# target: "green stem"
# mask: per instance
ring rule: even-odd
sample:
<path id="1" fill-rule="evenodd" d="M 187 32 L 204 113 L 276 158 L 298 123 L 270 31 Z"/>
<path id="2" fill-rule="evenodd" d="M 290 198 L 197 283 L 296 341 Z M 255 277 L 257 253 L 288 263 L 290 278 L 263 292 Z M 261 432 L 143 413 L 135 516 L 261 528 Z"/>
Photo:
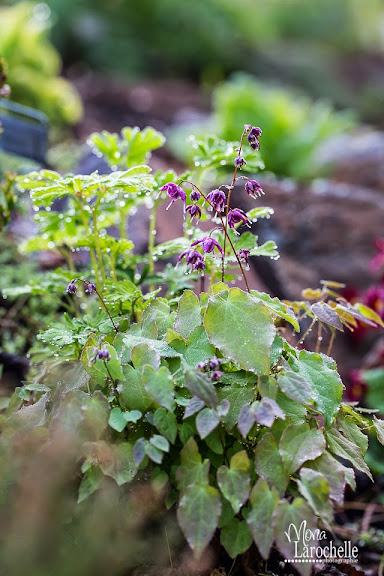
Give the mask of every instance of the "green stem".
<path id="1" fill-rule="evenodd" d="M 105 284 L 106 280 L 105 270 L 104 267 L 98 232 L 97 223 L 97 211 L 99 200 L 98 200 L 95 205 L 92 211 L 93 221 L 93 234 L 96 250 L 96 252 L 100 268 L 101 275 L 103 284 Z"/>
<path id="2" fill-rule="evenodd" d="M 88 224 L 86 215 L 82 205 L 81 197 L 77 195 L 73 197 L 77 200 L 79 206 L 80 212 L 82 219 L 84 228 L 87 235 L 90 235 L 90 229 Z M 93 248 L 90 248 L 90 256 L 93 269 L 96 281 L 100 286 L 101 282 L 97 262 Z"/>
<path id="3" fill-rule="evenodd" d="M 155 245 L 156 218 L 157 205 L 155 201 L 150 213 L 149 229 L 148 246 L 149 275 L 154 275 L 155 267 L 153 257 Z M 154 290 L 154 286 L 152 284 L 149 288 L 151 292 Z"/>

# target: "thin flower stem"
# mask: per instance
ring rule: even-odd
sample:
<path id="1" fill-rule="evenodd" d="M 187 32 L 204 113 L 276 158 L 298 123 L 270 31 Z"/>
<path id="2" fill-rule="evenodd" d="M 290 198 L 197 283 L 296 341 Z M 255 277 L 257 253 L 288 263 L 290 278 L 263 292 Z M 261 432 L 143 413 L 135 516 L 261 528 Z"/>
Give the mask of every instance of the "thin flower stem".
<path id="1" fill-rule="evenodd" d="M 87 235 L 90 235 L 90 231 L 85 212 L 83 208 L 81 197 L 77 195 L 73 197 L 77 200 L 79 206 L 80 212 L 82 219 L 85 231 Z M 99 274 L 99 270 L 97 264 L 97 262 L 93 248 L 90 248 L 90 256 L 92 265 L 96 279 L 97 283 L 101 284 L 101 280 Z"/>
<path id="2" fill-rule="evenodd" d="M 154 250 L 155 246 L 156 224 L 156 220 L 157 206 L 155 201 L 150 213 L 149 229 L 148 246 L 149 275 L 153 276 L 155 269 L 153 257 Z M 154 290 L 154 286 L 152 283 L 149 288 L 150 292 Z"/>
<path id="3" fill-rule="evenodd" d="M 299 342 L 303 343 L 308 334 L 310 333 L 316 321 L 316 318 L 314 318 L 311 323 L 307 330 L 302 337 L 301 337 Z"/>
<path id="4" fill-rule="evenodd" d="M 237 254 L 233 244 L 230 238 L 227 230 L 225 227 L 224 219 L 220 213 L 216 212 L 220 219 L 222 225 L 222 229 L 224 233 L 224 243 L 227 237 L 229 242 L 238 263 L 246 286 L 247 291 L 250 292 L 250 290 L 244 270 L 241 262 Z M 191 182 L 187 180 L 180 180 L 181 183 L 186 183 L 191 185 L 198 190 L 198 192 L 202 195 L 204 199 L 212 208 L 212 209 L 216 211 L 215 208 L 205 195 L 196 185 Z M 225 257 L 225 250 L 224 255 Z M 223 259 L 224 262 L 224 256 Z"/>
<path id="5" fill-rule="evenodd" d="M 321 338 L 322 330 L 322 325 L 320 321 L 318 324 L 318 333 L 316 347 L 315 352 L 318 353 L 320 352 L 321 346 L 322 336 Z"/>
<path id="6" fill-rule="evenodd" d="M 328 347 L 327 351 L 327 355 L 329 356 L 331 352 L 335 338 L 335 331 L 332 331 L 332 333 Z"/>
<path id="7" fill-rule="evenodd" d="M 112 383 L 115 384 L 115 381 L 112 376 L 108 367 L 106 360 L 104 358 L 104 364 L 107 371 L 110 379 L 111 379 Z"/>
<path id="8" fill-rule="evenodd" d="M 236 182 L 237 171 L 238 169 L 236 165 L 235 166 L 234 173 L 232 182 L 229 189 L 225 214 L 225 229 L 224 246 L 223 248 L 224 252 L 222 268 L 222 281 L 224 281 L 225 260 L 226 248 L 226 242 L 228 226 L 228 216 L 230 205 L 231 196 Z M 244 130 L 241 137 L 240 146 L 238 150 L 238 156 L 240 156 L 243 144 L 243 140 L 245 135 L 245 130 Z"/>
<path id="9" fill-rule="evenodd" d="M 118 328 L 114 322 L 114 321 L 107 307 L 101 294 L 98 292 L 97 288 L 94 287 L 94 291 L 98 297 L 104 308 L 109 317 L 116 332 L 118 333 Z M 79 279 L 84 285 L 88 286 L 90 283 L 90 282 L 85 280 Z"/>

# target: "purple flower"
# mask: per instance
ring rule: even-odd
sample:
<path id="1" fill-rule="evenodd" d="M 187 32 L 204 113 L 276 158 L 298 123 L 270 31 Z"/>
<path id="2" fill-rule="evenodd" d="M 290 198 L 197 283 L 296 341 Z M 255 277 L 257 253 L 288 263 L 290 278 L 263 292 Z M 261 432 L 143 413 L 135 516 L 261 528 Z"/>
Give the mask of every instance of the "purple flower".
<path id="1" fill-rule="evenodd" d="M 251 147 L 255 150 L 258 150 L 260 147 L 259 138 L 262 134 L 262 130 L 258 127 L 252 127 L 247 137 L 248 142 Z"/>
<path id="2" fill-rule="evenodd" d="M 209 363 L 209 368 L 213 370 L 219 367 L 222 362 L 222 360 L 216 357 L 215 357 L 211 359 Z"/>
<path id="3" fill-rule="evenodd" d="M 207 200 L 209 200 L 212 206 L 216 212 L 222 212 L 226 202 L 226 198 L 225 194 L 222 190 L 218 189 L 216 189 L 212 191 L 207 195 Z"/>
<path id="4" fill-rule="evenodd" d="M 215 248 L 222 254 L 223 254 L 223 250 L 218 242 L 214 239 L 208 236 L 209 237 L 204 237 L 201 239 L 192 243 L 191 246 L 193 246 L 201 244 L 202 248 L 205 253 L 210 253 L 214 252 Z"/>
<path id="5" fill-rule="evenodd" d="M 85 289 L 85 293 L 89 295 L 96 291 L 97 289 L 95 284 L 93 283 L 89 283 Z"/>
<path id="6" fill-rule="evenodd" d="M 206 371 L 207 367 L 206 363 L 204 362 L 199 362 L 196 366 L 197 369 L 201 371 Z"/>
<path id="7" fill-rule="evenodd" d="M 188 205 L 186 208 L 186 210 L 190 215 L 192 221 L 194 217 L 195 219 L 196 217 L 196 223 L 198 223 L 201 217 L 201 210 L 199 206 L 195 204 L 191 204 L 193 205 Z"/>
<path id="8" fill-rule="evenodd" d="M 240 260 L 245 262 L 247 265 L 250 255 L 250 250 L 246 249 L 240 249 L 237 255 Z"/>
<path id="9" fill-rule="evenodd" d="M 109 361 L 111 357 L 109 351 L 105 348 L 101 348 L 98 353 L 98 358 L 99 360 L 103 360 L 107 362 Z"/>
<path id="10" fill-rule="evenodd" d="M 249 218 L 247 216 L 241 209 L 237 208 L 235 208 L 228 213 L 228 225 L 231 229 L 235 229 L 235 225 L 240 223 L 241 222 L 242 222 L 248 226 L 250 226 L 251 222 Z"/>
<path id="11" fill-rule="evenodd" d="M 211 377 L 212 381 L 217 381 L 221 379 L 223 375 L 221 371 L 217 370 L 215 370 L 214 372 L 213 370 Z"/>
<path id="12" fill-rule="evenodd" d="M 193 266 L 198 260 L 202 259 L 202 257 L 201 253 L 196 250 L 189 248 L 189 249 L 185 251 L 180 255 L 178 259 L 178 263 L 180 263 L 183 258 L 186 257 L 186 261 L 187 265 L 191 265 Z"/>
<path id="13" fill-rule="evenodd" d="M 234 165 L 241 170 L 245 165 L 246 167 L 247 162 L 245 160 L 242 156 L 237 156 L 234 161 Z"/>
<path id="14" fill-rule="evenodd" d="M 201 195 L 199 191 L 195 189 L 194 188 L 191 192 L 190 196 L 190 200 L 193 202 L 198 202 L 200 199 Z"/>
<path id="15" fill-rule="evenodd" d="M 256 198 L 264 193 L 260 184 L 255 180 L 248 180 L 245 185 L 245 189 L 249 196 L 253 198 Z"/>
<path id="16" fill-rule="evenodd" d="M 186 194 L 182 188 L 174 183 L 168 183 L 159 189 L 161 190 L 159 191 L 166 191 L 168 195 L 171 199 L 171 202 L 167 208 L 167 211 L 173 203 L 174 202 L 179 199 L 181 199 L 185 205 L 186 198 Z"/>
<path id="17" fill-rule="evenodd" d="M 198 271 L 204 271 L 206 267 L 206 265 L 203 259 L 197 261 L 195 265 L 193 266 L 193 270 Z"/>
<path id="18" fill-rule="evenodd" d="M 68 285 L 66 289 L 66 292 L 72 294 L 76 294 L 77 290 L 77 287 L 75 283 L 75 280 L 72 280 Z"/>
<path id="19" fill-rule="evenodd" d="M 179 256 L 177 264 L 179 264 L 184 257 L 186 257 L 186 262 L 188 266 L 191 266 L 191 270 L 198 271 L 205 271 L 205 264 L 202 254 L 196 250 L 190 248 L 184 252 Z"/>

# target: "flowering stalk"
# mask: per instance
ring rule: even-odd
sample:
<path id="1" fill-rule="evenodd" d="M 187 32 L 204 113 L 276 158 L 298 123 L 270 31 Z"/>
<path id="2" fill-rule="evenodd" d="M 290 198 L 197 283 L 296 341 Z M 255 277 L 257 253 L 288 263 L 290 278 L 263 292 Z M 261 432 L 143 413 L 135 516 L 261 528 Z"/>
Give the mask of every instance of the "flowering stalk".
<path id="1" fill-rule="evenodd" d="M 67 287 L 66 292 L 72 294 L 76 294 L 77 290 L 76 284 L 80 281 L 82 283 L 86 286 L 85 290 L 86 294 L 91 295 L 93 292 L 97 295 L 101 303 L 109 317 L 114 328 L 117 334 L 119 331 L 119 325 L 115 323 L 105 303 L 103 298 L 100 293 L 99 293 L 95 284 L 90 282 L 86 280 L 75 278 L 69 283 Z"/>
<path id="2" fill-rule="evenodd" d="M 230 238 L 226 227 L 224 221 L 223 216 L 218 211 L 217 213 L 221 221 L 222 229 L 224 233 L 224 239 L 228 238 L 228 242 L 229 242 L 238 263 L 248 292 L 250 292 L 250 290 L 244 270 L 240 259 Z M 215 206 L 212 203 L 208 198 L 196 185 L 191 182 L 187 180 L 180 180 L 180 183 L 186 183 L 192 185 L 201 195 L 207 203 L 211 206 L 213 210 L 216 210 Z M 223 250 L 222 261 L 224 263 L 225 252 Z"/>

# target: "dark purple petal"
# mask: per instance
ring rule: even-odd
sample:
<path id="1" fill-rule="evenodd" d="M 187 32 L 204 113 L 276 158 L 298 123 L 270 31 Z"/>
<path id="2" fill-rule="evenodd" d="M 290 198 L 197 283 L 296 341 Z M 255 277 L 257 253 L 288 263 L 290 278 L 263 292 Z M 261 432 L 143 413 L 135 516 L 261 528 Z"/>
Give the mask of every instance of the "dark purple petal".
<path id="1" fill-rule="evenodd" d="M 228 225 L 231 229 L 235 229 L 235 225 L 241 222 L 242 222 L 247 225 L 250 226 L 251 222 L 249 218 L 247 216 L 241 209 L 235 208 L 228 213 Z"/>
<path id="2" fill-rule="evenodd" d="M 222 212 L 225 206 L 226 201 L 226 197 L 225 193 L 221 190 L 220 189 L 216 189 L 212 191 L 207 195 L 207 199 L 215 210 L 217 212 Z"/>
<path id="3" fill-rule="evenodd" d="M 246 167 L 247 162 L 245 160 L 242 156 L 237 156 L 234 161 L 234 164 L 237 168 L 242 169 L 245 165 Z"/>
<path id="4" fill-rule="evenodd" d="M 198 223 L 201 217 L 201 210 L 199 206 L 195 204 L 191 205 L 188 205 L 186 208 L 186 213 L 187 211 L 190 215 L 192 220 L 194 218 L 196 219 L 196 223 Z"/>
<path id="5" fill-rule="evenodd" d="M 195 189 L 194 188 L 191 192 L 190 196 L 190 200 L 193 202 L 198 202 L 200 199 L 201 195 L 199 191 Z"/>
<path id="6" fill-rule="evenodd" d="M 256 198 L 264 193 L 260 184 L 255 180 L 248 180 L 245 185 L 245 189 L 247 193 L 250 197 Z"/>

